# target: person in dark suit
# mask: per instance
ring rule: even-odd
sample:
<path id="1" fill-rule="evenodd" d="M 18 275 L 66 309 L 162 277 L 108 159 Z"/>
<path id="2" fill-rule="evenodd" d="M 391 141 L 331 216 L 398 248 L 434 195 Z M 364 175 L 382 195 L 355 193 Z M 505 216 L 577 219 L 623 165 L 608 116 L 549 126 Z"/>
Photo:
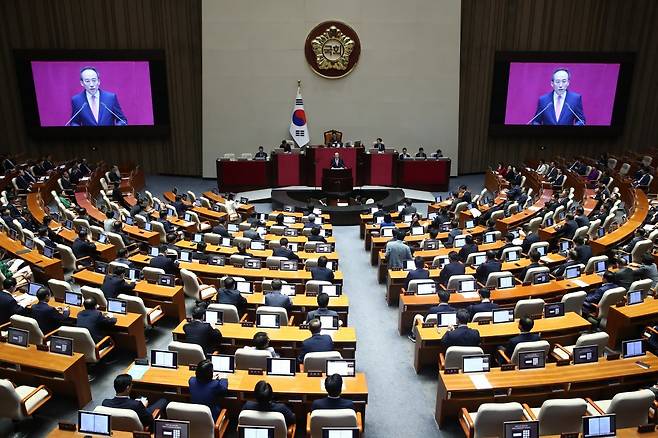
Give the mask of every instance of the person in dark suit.
<path id="1" fill-rule="evenodd" d="M 414 259 L 415 269 L 408 272 L 405 281 L 405 289 L 409 289 L 409 284 L 411 280 L 429 279 L 429 270 L 425 269 L 425 265 L 423 257 L 415 257 Z"/>
<path id="2" fill-rule="evenodd" d="M 454 275 L 465 275 L 465 265 L 459 261 L 459 257 L 457 251 L 451 251 L 448 255 L 449 263 L 444 266 L 441 270 L 439 275 L 438 282 L 443 285 L 446 286 L 450 277 Z"/>
<path id="3" fill-rule="evenodd" d="M 507 357 L 511 358 L 512 355 L 516 347 L 519 343 L 528 342 L 533 342 L 541 340 L 541 337 L 539 333 L 530 333 L 534 326 L 534 320 L 528 316 L 523 316 L 519 321 L 518 327 L 521 333 L 518 335 L 511 338 L 508 342 L 505 347 L 499 347 L 499 349 L 503 349 Z"/>
<path id="4" fill-rule="evenodd" d="M 382 139 L 377 137 L 376 142 L 373 143 L 373 148 L 380 152 L 384 152 L 385 150 L 385 144 L 384 144 Z"/>
<path id="5" fill-rule="evenodd" d="M 630 240 L 626 246 L 624 246 L 623 250 L 628 253 L 631 253 L 636 243 L 637 243 L 642 240 L 646 239 L 646 230 L 642 229 L 643 228 L 640 228 L 636 229 L 634 237 Z"/>
<path id="6" fill-rule="evenodd" d="M 88 234 L 87 229 L 83 228 L 78 232 L 78 236 L 71 245 L 71 249 L 76 258 L 90 257 L 93 258 L 96 253 L 96 248 L 95 244 L 88 241 Z"/>
<path id="7" fill-rule="evenodd" d="M 424 148 L 422 147 L 420 147 L 418 152 L 415 154 L 415 158 L 427 158 L 427 154 L 424 152 Z"/>
<path id="8" fill-rule="evenodd" d="M 6 156 L 3 160 L 2 162 L 3 170 L 6 172 L 12 170 L 16 167 L 14 160 L 12 160 L 10 156 Z"/>
<path id="9" fill-rule="evenodd" d="M 460 249 L 458 254 L 461 262 L 465 263 L 467 259 L 470 254 L 478 251 L 478 245 L 476 244 L 472 235 L 468 234 L 465 238 L 465 244 Z"/>
<path id="10" fill-rule="evenodd" d="M 343 380 L 340 374 L 334 374 L 326 377 L 324 384 L 326 390 L 328 394 L 326 398 L 314 400 L 311 407 L 311 411 L 319 409 L 350 409 L 355 410 L 355 406 L 353 401 L 348 399 L 342 398 L 341 396 Z"/>
<path id="11" fill-rule="evenodd" d="M 84 310 L 78 313 L 76 320 L 76 327 L 86 328 L 89 332 L 95 343 L 100 342 L 106 335 L 108 330 L 115 326 L 117 321 L 116 317 L 106 317 L 101 311 L 97 310 L 98 305 L 96 299 L 93 297 L 89 297 L 84 300 L 83 304 Z"/>
<path id="12" fill-rule="evenodd" d="M 430 307 L 428 310 L 428 315 L 433 314 L 445 313 L 456 312 L 456 309 L 449 305 L 450 296 L 450 292 L 442 289 L 438 291 L 439 303 L 438 305 Z"/>
<path id="13" fill-rule="evenodd" d="M 172 223 L 167 219 L 168 215 L 168 213 L 166 209 L 164 209 L 159 212 L 159 217 L 157 221 L 158 222 L 162 224 L 164 229 L 167 234 L 174 232 L 175 229 Z"/>
<path id="14" fill-rule="evenodd" d="M 254 390 L 255 401 L 246 401 L 241 410 L 251 410 L 265 412 L 278 412 L 283 414 L 287 428 L 296 422 L 295 414 L 285 404 L 273 402 L 274 394 L 271 385 L 264 380 L 261 380 L 256 383 Z"/>
<path id="15" fill-rule="evenodd" d="M 404 202 L 404 207 L 400 212 L 399 214 L 401 218 L 402 218 L 407 215 L 411 215 L 417 212 L 417 208 L 413 206 L 412 200 L 407 198 Z"/>
<path id="16" fill-rule="evenodd" d="M 174 259 L 166 255 L 167 248 L 165 244 L 159 248 L 159 255 L 150 259 L 149 264 L 150 267 L 162 269 L 164 270 L 166 274 L 177 275 L 178 269 L 175 263 Z"/>
<path id="17" fill-rule="evenodd" d="M 551 82 L 552 91 L 543 95 L 538 99 L 537 108 L 535 115 L 530 122 L 534 125 L 557 125 L 570 126 L 568 125 L 582 126 L 586 124 L 586 118 L 583 111 L 582 96 L 572 91 L 568 91 L 570 76 L 570 72 L 565 68 L 559 68 L 553 71 Z"/>
<path id="18" fill-rule="evenodd" d="M 114 387 L 116 394 L 114 398 L 102 400 L 102 406 L 121 409 L 129 409 L 135 411 L 138 416 L 141 423 L 144 428 L 151 428 L 153 424 L 153 411 L 158 410 L 165 413 L 168 402 L 164 397 L 149 405 L 148 401 L 145 396 L 138 400 L 131 399 L 130 395 L 132 388 L 132 377 L 128 374 L 119 374 L 114 381 Z"/>
<path id="19" fill-rule="evenodd" d="M 332 282 L 334 279 L 334 274 L 332 270 L 326 267 L 328 260 L 325 256 L 319 256 L 317 263 L 317 267 L 310 268 L 312 280 L 327 281 Z"/>
<path id="20" fill-rule="evenodd" d="M 584 209 L 581 205 L 576 208 L 576 214 L 574 218 L 578 226 L 578 227 L 589 226 L 590 224 L 589 218 L 584 214 Z"/>
<path id="21" fill-rule="evenodd" d="M 123 126 L 127 125 L 127 119 L 123 113 L 116 94 L 108 91 L 100 90 L 100 77 L 95 67 L 89 66 L 81 68 L 80 75 L 80 83 L 84 90 L 71 98 L 72 117 L 68 123 L 71 126 Z"/>
<path id="22" fill-rule="evenodd" d="M 211 257 L 210 255 L 205 253 L 207 247 L 206 243 L 202 241 L 202 242 L 196 244 L 196 250 L 192 252 L 191 256 L 193 260 L 197 260 L 208 263 L 207 262 Z"/>
<path id="23" fill-rule="evenodd" d="M 281 293 L 282 284 L 281 280 L 275 279 L 271 282 L 272 290 L 265 295 L 265 306 L 280 307 L 285 308 L 289 315 L 292 310 L 292 303 L 289 297 Z"/>
<path id="24" fill-rule="evenodd" d="M 478 282 L 485 284 L 488 278 L 490 273 L 498 272 L 502 272 L 502 264 L 496 257 L 496 252 L 493 250 L 488 250 L 486 253 L 486 261 L 478 266 L 476 270 L 475 276 Z"/>
<path id="25" fill-rule="evenodd" d="M 588 292 L 583 305 L 583 311 L 587 314 L 591 313 L 594 309 L 594 304 L 598 304 L 606 291 L 614 288 L 619 287 L 615 282 L 615 273 L 609 271 L 605 271 L 603 275 L 603 284 L 595 290 Z"/>
<path id="26" fill-rule="evenodd" d="M 215 234 L 217 234 L 223 237 L 230 238 L 231 236 L 222 222 L 220 222 L 212 228 L 211 232 Z"/>
<path id="27" fill-rule="evenodd" d="M 61 309 L 53 307 L 48 304 L 51 297 L 51 293 L 49 289 L 42 287 L 37 292 L 38 303 L 33 305 L 31 308 L 31 317 L 35 319 L 44 335 L 49 333 L 59 328 L 63 325 L 70 325 L 73 321 L 69 318 L 70 310 L 68 306 Z"/>
<path id="28" fill-rule="evenodd" d="M 210 359 L 205 359 L 198 363 L 194 377 L 190 377 L 188 384 L 190 395 L 190 402 L 207 406 L 210 410 L 213 417 L 213 421 L 216 421 L 222 408 L 222 399 L 228 394 L 228 379 L 224 378 L 220 379 L 213 379 L 213 365 Z"/>
<path id="29" fill-rule="evenodd" d="M 640 171 L 638 177 L 633 181 L 632 186 L 635 187 L 647 187 L 649 184 L 651 180 L 651 173 L 648 171 Z"/>
<path id="30" fill-rule="evenodd" d="M 222 304 L 235 305 L 239 313 L 243 312 L 246 306 L 247 302 L 246 298 L 244 298 L 236 288 L 236 284 L 235 280 L 231 277 L 225 277 L 223 284 L 224 286 L 218 290 L 216 297 L 216 302 Z"/>
<path id="31" fill-rule="evenodd" d="M 569 239 L 573 239 L 575 233 L 578 228 L 578 225 L 573 214 L 569 212 L 565 217 L 565 221 L 563 225 L 557 229 L 558 237 Z"/>
<path id="32" fill-rule="evenodd" d="M 346 166 L 343 160 L 338 152 L 334 153 L 334 157 L 331 161 L 331 168 L 334 169 L 342 169 L 346 168 Z"/>
<path id="33" fill-rule="evenodd" d="M 483 312 L 489 312 L 500 307 L 495 303 L 490 300 L 491 292 L 488 288 L 480 288 L 478 291 L 481 301 L 478 303 L 470 305 L 468 309 L 471 319 L 476 313 Z"/>
<path id="34" fill-rule="evenodd" d="M 273 256 L 278 257 L 284 257 L 290 260 L 300 261 L 300 259 L 298 255 L 290 249 L 288 247 L 288 239 L 284 237 L 280 239 L 280 246 L 273 250 Z"/>
<path id="35" fill-rule="evenodd" d="M 26 172 L 22 169 L 20 169 L 18 174 L 15 178 L 15 183 L 19 190 L 25 191 L 29 190 L 32 183 L 32 182 L 28 177 Z"/>
<path id="36" fill-rule="evenodd" d="M 532 249 L 528 255 L 528 256 L 531 262 L 522 272 L 519 278 L 523 281 L 524 281 L 526 275 L 529 269 L 542 266 L 540 262 L 541 256 L 541 254 L 536 249 Z"/>
<path id="37" fill-rule="evenodd" d="M 444 334 L 441 342 L 445 349 L 449 348 L 451 346 L 480 346 L 480 335 L 478 330 L 469 328 L 467 325 L 470 319 L 470 315 L 467 309 L 459 309 L 457 312 L 457 320 L 458 326 L 456 327 L 452 326 L 448 328 L 448 331 Z"/>
<path id="38" fill-rule="evenodd" d="M 255 153 L 254 158 L 260 160 L 267 159 L 268 155 L 264 150 L 263 146 L 259 146 L 258 151 Z"/>
<path id="39" fill-rule="evenodd" d="M 319 319 L 312 319 L 308 324 L 309 331 L 311 332 L 311 336 L 302 342 L 301 350 L 297 360 L 302 364 L 307 353 L 316 352 L 322 352 L 333 351 L 334 347 L 331 336 L 321 334 L 321 323 Z"/>
<path id="40" fill-rule="evenodd" d="M 125 279 L 126 269 L 120 266 L 114 267 L 113 274 L 107 274 L 104 279 L 101 289 L 106 298 L 117 298 L 121 294 L 133 295 L 133 292 L 135 285 L 126 281 Z"/>
<path id="41" fill-rule="evenodd" d="M 311 227 L 311 232 L 310 236 L 306 237 L 309 242 L 315 241 L 318 242 L 327 243 L 326 239 L 325 237 L 320 235 L 321 229 L 320 227 L 313 227 L 312 229 Z"/>
<path id="42" fill-rule="evenodd" d="M 19 305 L 16 301 L 12 294 L 15 293 L 17 281 L 13 278 L 5 278 L 3 282 L 3 289 L 0 293 L 0 324 L 4 324 L 10 321 L 10 317 L 17 314 L 25 316 L 29 316 L 29 310 Z"/>
<path id="43" fill-rule="evenodd" d="M 179 218 L 183 217 L 188 207 L 183 201 L 183 199 L 181 195 L 175 195 L 175 200 L 172 204 L 173 208 L 174 207 Z"/>
<path id="44" fill-rule="evenodd" d="M 575 245 L 574 249 L 578 255 L 578 262 L 583 264 L 586 266 L 589 259 L 593 256 L 593 252 L 591 247 L 584 238 L 580 236 L 573 240 Z"/>
<path id="45" fill-rule="evenodd" d="M 243 231 L 243 237 L 248 238 L 254 241 L 261 241 L 262 239 L 260 235 L 257 231 L 258 226 L 259 228 L 260 222 L 252 222 L 249 229 Z"/>
<path id="46" fill-rule="evenodd" d="M 205 312 L 206 308 L 201 305 L 197 305 L 192 310 L 192 320 L 183 326 L 183 330 L 185 334 L 184 342 L 200 345 L 206 354 L 207 354 L 219 348 L 222 338 L 221 332 L 210 324 L 204 321 Z"/>
<path id="47" fill-rule="evenodd" d="M 530 250 L 531 245 L 540 241 L 540 238 L 538 233 L 533 231 L 528 230 L 521 246 L 524 253 L 528 253 Z"/>
<path id="48" fill-rule="evenodd" d="M 570 266 L 579 264 L 580 263 L 578 259 L 578 254 L 573 248 L 568 254 L 567 261 L 553 270 L 553 275 L 557 278 L 563 278 L 566 268 Z"/>
<path id="49" fill-rule="evenodd" d="M 307 313 L 306 321 L 307 323 L 314 319 L 319 319 L 320 316 L 338 316 L 338 313 L 336 311 L 328 309 L 330 298 L 328 294 L 324 293 L 319 293 L 316 298 L 318 306 L 318 308 Z"/>

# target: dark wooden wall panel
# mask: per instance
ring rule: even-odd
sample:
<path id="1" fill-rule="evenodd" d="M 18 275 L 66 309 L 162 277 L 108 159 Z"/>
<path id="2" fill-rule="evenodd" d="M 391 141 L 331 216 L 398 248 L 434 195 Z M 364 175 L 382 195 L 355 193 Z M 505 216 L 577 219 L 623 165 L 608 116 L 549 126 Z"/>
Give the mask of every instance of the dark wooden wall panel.
<path id="1" fill-rule="evenodd" d="M 130 161 L 142 164 L 147 172 L 193 175 L 201 175 L 202 120 L 201 91 L 201 0 L 55 0 L 3 0 L 0 4 L 0 82 L 2 89 L 0 104 L 0 150 L 12 153 L 26 152 L 30 156 L 51 153 L 55 158 L 64 159 L 74 156 L 85 156 L 93 160 L 105 160 L 109 162 Z M 145 140 L 121 140 L 86 142 L 77 141 L 61 142 L 39 142 L 28 138 L 22 115 L 21 97 L 18 92 L 12 49 L 164 49 L 166 57 L 171 131 L 169 138 Z"/>
<path id="2" fill-rule="evenodd" d="M 625 149 L 639 149 L 658 146 L 658 31 L 658 1 L 652 0 L 462 0 L 459 151 L 459 173 L 481 172 L 498 161 L 521 161 L 525 159 L 577 154 L 593 154 L 605 150 L 619 152 Z M 557 139 L 537 137 L 502 137 L 490 138 L 488 134 L 494 55 L 496 51 L 535 51 L 625 51 L 636 52 L 636 61 L 625 129 L 620 137 L 609 139 Z"/>

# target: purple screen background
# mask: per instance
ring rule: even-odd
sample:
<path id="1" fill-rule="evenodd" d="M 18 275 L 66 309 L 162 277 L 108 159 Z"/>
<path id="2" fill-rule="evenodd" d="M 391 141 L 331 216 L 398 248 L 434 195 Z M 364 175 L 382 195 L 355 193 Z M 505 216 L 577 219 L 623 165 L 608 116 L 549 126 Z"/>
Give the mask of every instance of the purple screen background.
<path id="1" fill-rule="evenodd" d="M 525 125 L 535 114 L 539 97 L 553 90 L 550 83 L 554 69 L 562 67 L 568 69 L 570 73 L 569 90 L 581 94 L 586 121 L 586 125 L 610 126 L 620 67 L 620 64 L 583 63 L 561 63 L 511 62 L 510 67 L 505 119 L 505 125 Z"/>
<path id="2" fill-rule="evenodd" d="M 31 64 L 41 127 L 64 126 L 71 116 L 71 97 L 84 90 L 80 83 L 80 69 L 85 66 L 94 66 L 99 73 L 100 83 L 100 89 L 116 93 L 121 108 L 128 121 L 128 125 L 154 125 L 149 66 L 148 61 L 33 61 Z"/>

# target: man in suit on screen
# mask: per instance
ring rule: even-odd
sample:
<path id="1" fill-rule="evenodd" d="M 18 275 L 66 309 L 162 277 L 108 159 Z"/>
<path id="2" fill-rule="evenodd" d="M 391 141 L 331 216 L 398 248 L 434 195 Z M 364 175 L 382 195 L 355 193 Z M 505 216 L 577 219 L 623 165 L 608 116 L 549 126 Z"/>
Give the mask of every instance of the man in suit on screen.
<path id="1" fill-rule="evenodd" d="M 553 72 L 551 83 L 552 91 L 541 96 L 538 101 L 536 113 L 530 123 L 534 125 L 555 125 L 572 126 L 570 125 L 582 126 L 586 124 L 586 119 L 583 111 L 582 96 L 579 94 L 568 90 L 570 77 L 569 71 L 565 68 L 558 68 Z"/>
<path id="2" fill-rule="evenodd" d="M 98 72 L 94 67 L 89 66 L 81 68 L 80 75 L 80 83 L 84 90 L 72 97 L 72 112 L 71 118 L 67 124 L 71 126 L 123 126 L 127 125 L 127 119 L 124 115 L 121 108 L 116 94 L 111 92 L 100 89 L 100 80 Z"/>

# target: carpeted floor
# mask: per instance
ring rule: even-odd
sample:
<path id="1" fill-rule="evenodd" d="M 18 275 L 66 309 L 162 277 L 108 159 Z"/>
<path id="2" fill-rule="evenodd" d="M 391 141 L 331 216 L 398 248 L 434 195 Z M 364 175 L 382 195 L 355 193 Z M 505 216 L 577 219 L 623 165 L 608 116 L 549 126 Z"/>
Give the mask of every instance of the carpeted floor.
<path id="1" fill-rule="evenodd" d="M 397 307 L 387 307 L 384 297 L 386 287 L 377 283 L 376 269 L 369 264 L 369 255 L 363 248 L 363 242 L 359 237 L 358 226 L 334 227 L 344 280 L 344 289 L 350 300 L 349 325 L 355 326 L 357 335 L 357 370 L 367 374 L 369 393 L 364 438 L 394 437 L 463 436 L 456 422 L 443 431 L 439 431 L 434 421 L 434 412 L 437 384 L 437 377 L 435 373 L 416 374 L 412 366 L 413 354 L 413 344 L 405 337 L 399 336 L 397 330 Z M 61 421 L 77 422 L 77 408 L 71 400 L 58 397 L 42 408 L 36 418 L 14 426 L 8 420 L 0 420 L 0 437 L 43 437 Z M 105 398 L 114 396 L 112 384 L 114 377 L 128 366 L 133 360 L 131 355 L 119 351 L 113 364 L 100 366 L 94 373 L 96 377 L 91 385 L 93 400 L 85 409 L 93 409 Z M 213 180 L 160 176 L 147 176 L 147 189 L 157 196 L 176 185 L 181 191 L 191 190 L 198 193 L 217 187 Z M 149 332 L 148 348 L 165 348 L 171 340 L 171 331 L 177 323 L 168 321 Z M 451 179 L 451 191 L 461 184 L 468 184 L 473 192 L 478 193 L 483 187 L 483 175 L 471 175 Z M 267 203 L 257 204 L 257 212 L 269 212 L 272 206 Z M 426 214 L 426 204 L 417 206 L 421 214 Z M 193 302 L 187 301 L 188 309 Z M 236 434 L 232 432 L 227 436 L 232 437 Z"/>

